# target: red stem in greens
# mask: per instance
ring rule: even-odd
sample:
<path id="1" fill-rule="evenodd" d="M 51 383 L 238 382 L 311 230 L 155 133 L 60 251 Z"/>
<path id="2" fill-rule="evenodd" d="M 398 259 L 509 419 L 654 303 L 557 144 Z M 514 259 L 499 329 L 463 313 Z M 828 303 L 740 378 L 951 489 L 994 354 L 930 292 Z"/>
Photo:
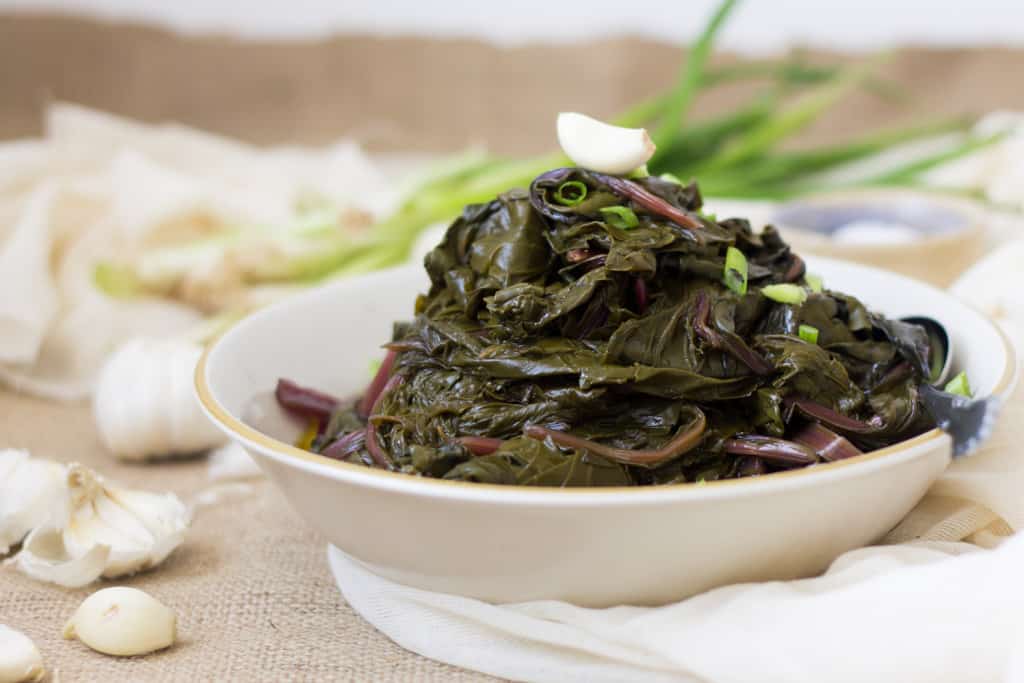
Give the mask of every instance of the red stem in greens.
<path id="1" fill-rule="evenodd" d="M 366 441 L 366 428 L 349 433 L 339 438 L 334 441 L 321 451 L 321 455 L 334 459 L 343 460 L 364 445 Z"/>
<path id="2" fill-rule="evenodd" d="M 381 447 L 377 435 L 377 428 L 373 419 L 376 415 L 384 396 L 402 384 L 404 378 L 400 375 L 393 375 L 378 393 L 370 411 L 366 431 L 366 447 L 369 454 L 377 466 L 386 469 L 391 469 L 390 459 Z"/>
<path id="3" fill-rule="evenodd" d="M 308 419 L 315 419 L 324 425 L 338 405 L 338 399 L 326 394 L 297 384 L 284 378 L 278 380 L 275 392 L 275 397 L 279 404 L 293 414 Z"/>
<path id="4" fill-rule="evenodd" d="M 462 436 L 455 440 L 462 445 L 473 454 L 478 456 L 491 454 L 499 449 L 503 443 L 502 439 L 478 436 Z"/>
<path id="5" fill-rule="evenodd" d="M 647 285 L 643 278 L 636 277 L 634 281 L 633 289 L 637 312 L 642 315 L 646 312 L 648 306 L 649 294 Z"/>
<path id="6" fill-rule="evenodd" d="M 634 450 L 611 447 L 565 432 L 553 430 L 539 425 L 529 425 L 523 431 L 527 437 L 539 440 L 549 438 L 556 444 L 564 447 L 587 451 L 614 461 L 626 464 L 651 467 L 679 456 L 691 450 L 701 442 L 707 425 L 706 417 L 700 409 L 694 407 L 695 417 L 691 424 L 679 431 L 674 438 L 659 449 L 653 450 Z"/>
<path id="7" fill-rule="evenodd" d="M 365 419 L 372 413 L 372 409 L 388 381 L 391 374 L 398 351 L 394 349 L 389 349 L 387 354 L 382 362 L 359 404 L 357 408 L 357 413 L 361 418 Z"/>
<path id="8" fill-rule="evenodd" d="M 814 402 L 807 399 L 789 398 L 784 403 L 791 409 L 795 409 L 808 418 L 818 421 L 831 428 L 844 432 L 859 434 L 868 434 L 876 431 L 882 427 L 881 420 L 877 416 L 866 422 L 845 416 L 832 409 Z"/>
<path id="9" fill-rule="evenodd" d="M 907 378 L 912 374 L 913 368 L 910 363 L 906 361 L 902 361 L 888 371 L 874 388 L 873 391 L 878 391 L 885 387 L 889 387 Z"/>
<path id="10" fill-rule="evenodd" d="M 616 193 L 631 200 L 650 213 L 662 217 L 675 223 L 681 227 L 693 230 L 699 230 L 703 228 L 702 224 L 695 218 L 631 180 L 592 171 L 592 176 L 609 187 Z"/>
<path id="11" fill-rule="evenodd" d="M 792 254 L 790 264 L 785 273 L 783 279 L 787 282 L 794 282 L 802 278 L 806 272 L 806 266 L 804 260 L 799 256 L 795 254 Z"/>
<path id="12" fill-rule="evenodd" d="M 375 425 L 372 421 L 368 423 L 365 433 L 366 441 L 366 449 L 375 465 L 383 469 L 390 469 L 387 457 L 380 445 L 378 439 Z"/>
<path id="13" fill-rule="evenodd" d="M 831 462 L 859 455 L 863 453 L 844 437 L 815 422 L 810 422 L 793 436 L 793 441 L 811 447 L 821 459 Z"/>
<path id="14" fill-rule="evenodd" d="M 697 294 L 693 322 L 694 329 L 698 336 L 714 348 L 721 349 L 727 352 L 749 368 L 754 373 L 762 376 L 770 374 L 774 371 L 773 366 L 763 357 L 748 346 L 737 335 L 723 334 L 713 328 L 710 323 L 710 302 L 705 292 L 701 291 Z"/>
<path id="15" fill-rule="evenodd" d="M 726 440 L 723 445 L 725 451 L 732 454 L 758 457 L 776 465 L 788 467 L 809 465 L 817 461 L 816 453 L 810 448 L 802 444 L 773 437 L 753 434 L 742 434 Z"/>

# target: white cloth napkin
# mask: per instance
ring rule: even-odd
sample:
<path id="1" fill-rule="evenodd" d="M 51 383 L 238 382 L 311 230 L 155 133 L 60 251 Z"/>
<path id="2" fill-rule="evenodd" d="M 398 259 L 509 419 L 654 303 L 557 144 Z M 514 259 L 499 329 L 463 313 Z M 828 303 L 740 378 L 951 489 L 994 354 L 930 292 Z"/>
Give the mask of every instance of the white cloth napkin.
<path id="1" fill-rule="evenodd" d="M 54 104 L 48 109 L 44 139 L 0 143 L 0 384 L 48 398 L 71 400 L 88 397 L 101 363 L 116 346 L 132 336 L 162 337 L 184 333 L 199 323 L 201 313 L 181 303 L 151 297 L 120 301 L 103 295 L 93 284 L 95 263 L 135 249 L 145 242 L 166 243 L 170 237 L 199 237 L 213 225 L 286 223 L 302 197 L 325 197 L 372 213 L 385 211 L 399 192 L 354 143 L 342 141 L 319 150 L 288 147 L 261 149 L 175 124 L 145 125 L 72 105 Z"/>
<path id="2" fill-rule="evenodd" d="M 851 551 L 837 559 L 823 576 L 804 580 L 727 586 L 667 606 L 590 609 L 552 600 L 503 605 L 405 587 L 377 576 L 333 546 L 328 548 L 329 565 L 346 600 L 364 618 L 401 646 L 433 659 L 515 680 L 563 682 L 769 682 L 873 681 L 951 683 L 1024 681 L 1024 534 L 1010 535 L 1024 524 L 1024 459 L 1017 456 L 1024 431 L 1024 389 L 1005 405 L 995 434 L 979 453 L 953 464 L 928 495 L 880 545 Z M 1020 291 L 1024 241 L 1005 246 L 963 276 L 952 291 L 991 314 L 1021 347 L 1024 316 L 1018 301 L 1009 300 Z"/>
<path id="3" fill-rule="evenodd" d="M 802 683 L 879 681 L 949 683 L 1024 681 L 1020 576 L 1024 570 L 1024 537 L 1016 536 L 991 552 L 966 543 L 926 542 L 860 549 L 844 555 L 821 577 L 799 581 L 727 586 L 676 604 L 655 608 L 621 607 L 599 610 L 550 601 L 495 606 L 475 600 L 409 588 L 381 579 L 333 547 L 329 551 L 330 566 L 347 602 L 367 620 L 401 646 L 430 658 L 514 680 L 562 682 L 769 682 Z"/>

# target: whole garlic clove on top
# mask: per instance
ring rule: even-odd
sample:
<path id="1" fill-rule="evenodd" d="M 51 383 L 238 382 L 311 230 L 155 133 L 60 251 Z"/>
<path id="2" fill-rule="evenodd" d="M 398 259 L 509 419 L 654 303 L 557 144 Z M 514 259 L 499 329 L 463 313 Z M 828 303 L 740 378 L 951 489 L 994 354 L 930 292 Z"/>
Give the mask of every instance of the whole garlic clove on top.
<path id="1" fill-rule="evenodd" d="M 174 611 L 143 591 L 128 587 L 111 587 L 96 592 L 85 599 L 63 629 L 63 635 L 67 640 L 76 638 L 95 651 L 116 656 L 133 656 L 146 654 L 169 647 L 173 644 L 176 638 L 177 620 Z"/>
<path id="2" fill-rule="evenodd" d="M 188 339 L 172 339 L 162 340 L 139 338 L 126 342 L 108 358 L 100 372 L 93 398 L 94 418 L 104 445 L 120 459 L 135 460 L 200 452 L 223 444 L 226 440 L 203 413 L 194 392 L 194 373 L 202 351 L 202 346 Z"/>
<path id="3" fill-rule="evenodd" d="M 182 542 L 190 522 L 190 512 L 174 494 L 161 494 L 127 489 L 105 481 L 93 471 L 79 464 L 71 464 L 67 471 L 67 488 L 59 502 L 62 512 L 54 523 L 34 530 L 27 537 L 20 553 L 10 560 L 20 571 L 35 578 L 68 587 L 82 587 L 103 576 L 111 578 L 132 574 L 158 565 Z"/>
<path id="4" fill-rule="evenodd" d="M 654 154 L 656 147 L 645 129 L 633 129 L 611 125 L 582 114 L 573 112 L 561 112 L 557 119 L 557 133 L 559 144 L 564 152 L 577 166 L 599 172 L 617 175 L 626 174 L 646 164 Z"/>
<path id="5" fill-rule="evenodd" d="M 21 632 L 0 623 L 0 683 L 34 683 L 41 680 L 45 676 L 45 671 L 39 650 L 31 640 Z"/>
<path id="6" fill-rule="evenodd" d="M 0 449 L 0 556 L 7 553 L 11 546 L 21 541 L 31 530 L 46 523 L 52 515 L 52 502 L 64 485 L 64 471 L 62 466 L 48 461 L 32 459 L 26 450 Z"/>

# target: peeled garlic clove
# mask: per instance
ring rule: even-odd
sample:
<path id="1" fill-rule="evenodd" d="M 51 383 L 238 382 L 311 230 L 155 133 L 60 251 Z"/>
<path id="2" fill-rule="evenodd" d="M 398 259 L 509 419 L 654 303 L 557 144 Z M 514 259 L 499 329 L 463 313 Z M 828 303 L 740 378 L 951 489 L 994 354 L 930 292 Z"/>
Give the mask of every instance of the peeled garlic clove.
<path id="1" fill-rule="evenodd" d="M 22 633 L 0 623 L 0 683 L 33 683 L 42 679 L 45 673 L 40 652 L 32 641 Z"/>
<path id="2" fill-rule="evenodd" d="M 625 174 L 647 163 L 657 149 L 645 129 L 631 129 L 608 124 L 579 113 L 562 111 L 557 118 L 557 133 L 560 146 L 567 156 L 579 167 L 610 174 Z"/>
<path id="3" fill-rule="evenodd" d="M 104 445 L 120 459 L 134 460 L 199 452 L 224 444 L 225 438 L 204 415 L 195 394 L 193 381 L 195 369 L 202 352 L 201 345 L 186 339 L 155 340 L 139 338 L 127 342 L 109 357 L 100 372 L 93 400 L 94 418 Z"/>
<path id="4" fill-rule="evenodd" d="M 68 587 L 81 587 L 101 577 L 114 578 L 151 568 L 162 562 L 183 540 L 190 522 L 190 512 L 176 496 L 127 489 L 105 481 L 98 474 L 79 464 L 71 464 L 67 471 L 67 488 L 57 506 L 64 508 L 60 522 L 31 532 L 20 553 L 10 560 L 20 571 L 35 578 Z"/>
<path id="5" fill-rule="evenodd" d="M 145 592 L 129 587 L 111 587 L 93 593 L 82 603 L 62 630 L 65 639 L 78 639 L 92 649 L 105 654 L 120 656 L 132 656 L 145 654 L 169 647 L 174 643 L 176 636 L 176 616 L 173 611 Z"/>
<path id="6" fill-rule="evenodd" d="M 0 556 L 6 554 L 11 546 L 23 540 L 31 530 L 46 523 L 52 515 L 51 504 L 63 486 L 64 468 L 56 463 L 30 458 L 28 451 L 7 449 L 0 451 Z"/>

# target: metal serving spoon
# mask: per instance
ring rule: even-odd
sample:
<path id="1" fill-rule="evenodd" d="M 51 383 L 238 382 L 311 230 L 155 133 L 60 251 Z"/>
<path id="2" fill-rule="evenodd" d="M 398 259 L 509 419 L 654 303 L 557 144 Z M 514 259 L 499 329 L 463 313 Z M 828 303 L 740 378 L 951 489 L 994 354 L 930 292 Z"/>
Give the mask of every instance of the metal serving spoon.
<path id="1" fill-rule="evenodd" d="M 937 426 L 952 437 L 954 458 L 972 454 L 991 434 L 1002 403 L 998 397 L 974 399 L 942 391 L 941 387 L 948 381 L 953 359 L 953 349 L 950 337 L 942 324 L 926 315 L 901 318 L 905 322 L 919 325 L 925 329 L 931 341 L 932 352 L 930 362 L 933 369 L 929 384 L 920 386 L 920 396 L 925 407 L 935 420 Z"/>
<path id="2" fill-rule="evenodd" d="M 932 318 L 924 316 L 908 316 L 900 319 L 904 322 L 914 324 L 924 328 L 930 340 L 931 356 L 929 360 L 932 369 L 931 384 L 943 387 L 949 379 L 952 365 L 953 351 L 952 343 L 949 335 L 942 324 Z"/>

